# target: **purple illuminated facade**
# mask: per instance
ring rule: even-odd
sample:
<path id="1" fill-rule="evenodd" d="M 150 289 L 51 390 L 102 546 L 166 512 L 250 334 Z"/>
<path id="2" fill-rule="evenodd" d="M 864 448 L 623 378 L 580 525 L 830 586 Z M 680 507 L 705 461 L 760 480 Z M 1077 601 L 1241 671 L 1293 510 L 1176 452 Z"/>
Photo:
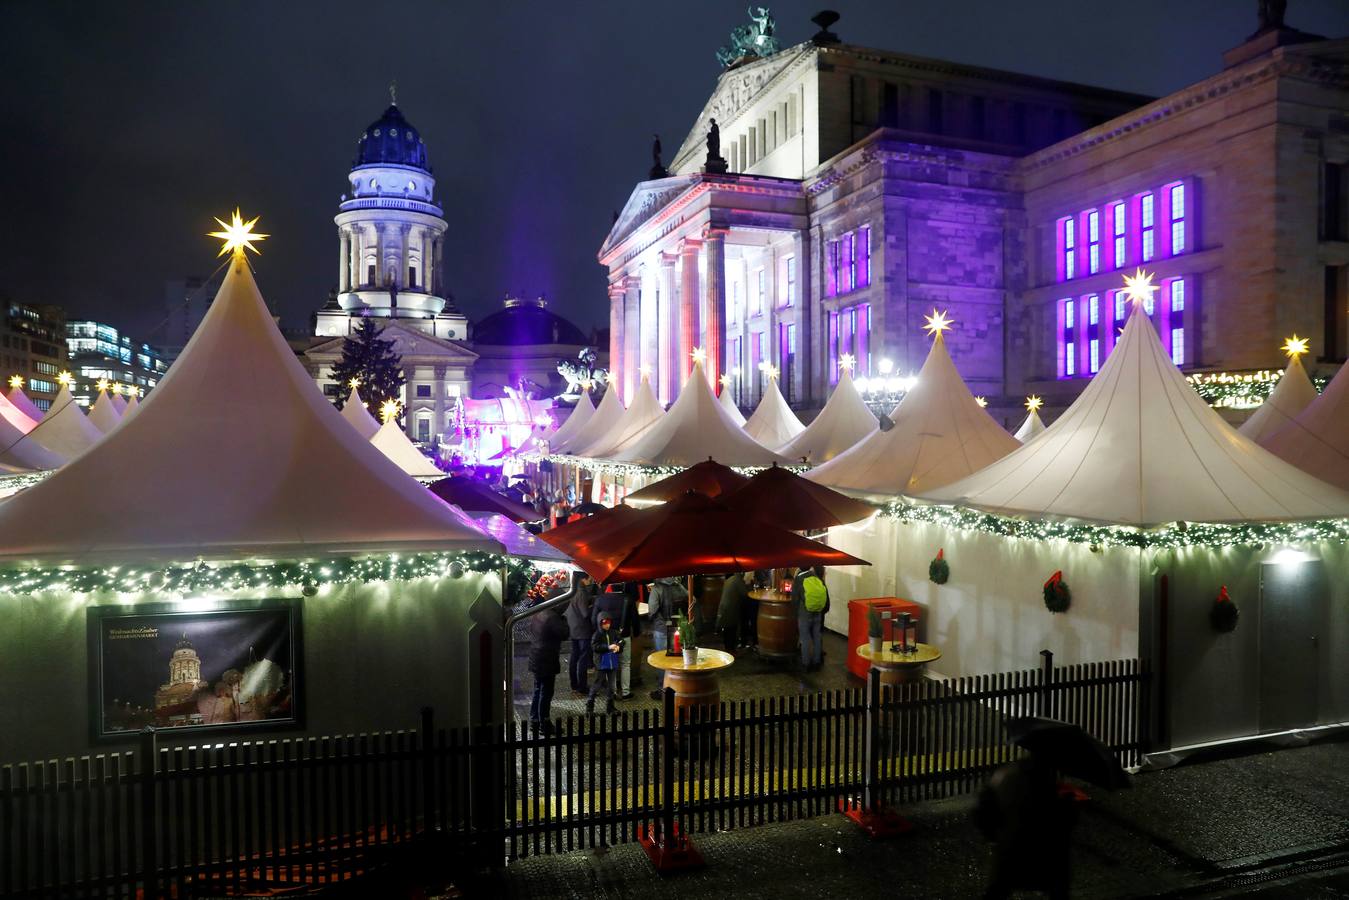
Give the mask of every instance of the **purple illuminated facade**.
<path id="1" fill-rule="evenodd" d="M 1349 58 L 1344 43 L 1285 30 L 1261 35 L 1225 54 L 1219 74 L 1159 100 L 816 39 L 726 71 L 670 166 L 671 176 L 638 184 L 598 255 L 610 278 L 611 366 L 623 397 L 635 391 L 639 367 L 651 368 L 663 401 L 676 396 L 694 345 L 712 351 L 709 370 L 728 374 L 735 400 L 748 409 L 761 397 L 760 361 L 778 366 L 782 389 L 795 408 L 819 409 L 837 380 L 841 355 L 852 354 L 859 375 L 873 375 L 886 360 L 899 375 L 917 371 L 928 348 L 922 318 L 934 308 L 948 310 L 957 324 L 946 340 L 963 378 L 1006 421 L 1020 420 L 1024 396 L 1039 393 L 1051 408 L 1065 406 L 1108 358 L 1123 323 L 1122 274 L 1145 267 L 1161 286 L 1149 313 L 1175 363 L 1187 370 L 1245 370 L 1278 365 L 1284 335 L 1309 334 L 1325 373 L 1349 350 L 1349 240 L 1349 127 Z M 715 118 L 730 172 L 707 171 L 704 137 Z"/>

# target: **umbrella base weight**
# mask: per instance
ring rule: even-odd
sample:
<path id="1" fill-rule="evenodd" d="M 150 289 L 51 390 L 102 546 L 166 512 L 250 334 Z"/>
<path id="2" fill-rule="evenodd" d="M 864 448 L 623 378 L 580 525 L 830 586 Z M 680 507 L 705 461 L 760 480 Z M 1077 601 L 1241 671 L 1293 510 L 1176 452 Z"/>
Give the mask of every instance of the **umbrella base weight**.
<path id="1" fill-rule="evenodd" d="M 673 827 L 671 835 L 667 838 L 660 836 L 658 825 L 638 824 L 638 843 L 648 856 L 658 874 L 664 874 L 703 868 L 706 861 L 687 836 L 683 834 L 677 823 Z"/>
<path id="2" fill-rule="evenodd" d="M 881 807 L 866 809 L 860 803 L 841 800 L 839 806 L 844 815 L 873 839 L 880 839 L 893 837 L 910 832 L 913 827 L 912 823 L 889 808 Z"/>

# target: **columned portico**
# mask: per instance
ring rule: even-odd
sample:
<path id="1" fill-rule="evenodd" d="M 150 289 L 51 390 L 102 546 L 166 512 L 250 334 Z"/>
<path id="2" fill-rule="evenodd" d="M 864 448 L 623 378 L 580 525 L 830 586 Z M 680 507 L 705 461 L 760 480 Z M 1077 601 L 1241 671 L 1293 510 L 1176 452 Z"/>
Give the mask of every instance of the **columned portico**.
<path id="1" fill-rule="evenodd" d="M 610 284 L 608 289 L 610 308 L 609 384 L 619 386 L 623 383 L 625 338 L 624 329 L 625 322 L 624 307 L 626 292 L 625 279 L 620 278 Z"/>
<path id="2" fill-rule="evenodd" d="M 675 290 L 675 269 L 678 258 L 674 253 L 662 252 L 659 257 L 658 279 L 659 303 L 659 340 L 657 349 L 658 361 L 656 365 L 658 398 L 662 404 L 670 403 L 679 387 L 676 378 L 679 371 L 678 356 L 682 341 L 680 337 L 679 310 Z"/>
<path id="3" fill-rule="evenodd" d="M 624 353 L 623 376 L 621 383 L 620 397 L 626 405 L 634 395 L 639 382 L 639 371 L 641 364 L 641 347 L 643 343 L 641 308 L 641 279 L 636 276 L 628 276 L 625 280 L 624 315 Z"/>
<path id="4" fill-rule="evenodd" d="M 725 356 L 726 342 L 726 280 L 725 241 L 727 229 L 709 226 L 703 233 L 704 258 L 707 289 L 703 298 L 702 313 L 703 334 L 702 343 L 706 358 L 706 373 L 715 390 L 721 374 L 729 369 Z"/>
<path id="5" fill-rule="evenodd" d="M 701 279 L 700 264 L 701 242 L 686 238 L 679 246 L 680 270 L 679 329 L 678 357 L 672 371 L 678 374 L 670 398 L 675 397 L 692 367 L 692 352 L 698 342 L 701 329 L 699 316 L 701 305 L 700 293 Z"/>

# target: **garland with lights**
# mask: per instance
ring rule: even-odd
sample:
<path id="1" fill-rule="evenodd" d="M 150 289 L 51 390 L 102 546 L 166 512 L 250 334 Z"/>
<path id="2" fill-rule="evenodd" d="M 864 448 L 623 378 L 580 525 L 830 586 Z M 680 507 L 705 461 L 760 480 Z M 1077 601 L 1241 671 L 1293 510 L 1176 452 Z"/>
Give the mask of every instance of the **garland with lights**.
<path id="1" fill-rule="evenodd" d="M 203 562 L 162 566 L 111 566 L 103 568 L 45 568 L 33 567 L 0 569 L 0 593 L 28 595 L 49 591 L 139 593 L 143 592 L 190 593 L 266 588 L 300 588 L 304 595 L 313 597 L 321 586 L 382 581 L 406 581 L 424 578 L 460 578 L 467 572 L 486 573 L 506 570 L 508 596 L 516 596 L 529 588 L 542 564 L 529 560 L 480 551 L 468 551 L 457 553 L 392 554 L 374 557 L 347 557 L 257 564 L 233 563 L 214 565 Z"/>
<path id="2" fill-rule="evenodd" d="M 637 475 L 665 477 L 685 471 L 689 466 L 647 465 L 615 462 L 563 454 L 550 455 L 526 455 L 522 458 L 532 462 L 546 462 L 556 465 L 563 465 L 587 471 L 599 475 L 617 475 L 622 476 Z M 755 467 L 731 466 L 733 470 L 744 475 L 751 476 L 767 467 Z M 808 465 L 793 465 L 781 466 L 799 474 L 809 469 Z"/>
<path id="3" fill-rule="evenodd" d="M 1190 374 L 1186 376 L 1186 380 L 1207 404 L 1216 408 L 1251 409 L 1263 404 L 1284 375 L 1282 371 L 1266 369 L 1252 372 L 1236 373 L 1223 372 Z M 1324 377 L 1311 377 L 1312 382 L 1319 394 L 1329 381 Z"/>
<path id="4" fill-rule="evenodd" d="M 1290 522 L 1199 523 L 1183 522 L 1147 529 L 1123 525 L 1106 525 L 1010 517 L 958 507 L 920 505 L 903 500 L 893 500 L 881 508 L 879 515 L 904 522 L 935 525 L 955 530 L 979 531 L 1005 537 L 1039 541 L 1059 539 L 1099 547 L 1169 548 L 1201 546 L 1213 547 L 1239 545 L 1336 542 L 1349 542 L 1349 518 Z"/>
<path id="5" fill-rule="evenodd" d="M 1236 628 L 1239 617 L 1239 610 L 1237 606 L 1231 599 L 1225 585 L 1222 585 L 1210 609 L 1210 622 L 1215 631 L 1222 633 L 1229 633 Z"/>
<path id="6" fill-rule="evenodd" d="M 1043 590 L 1044 602 L 1047 609 L 1053 613 L 1062 613 L 1067 611 L 1071 604 L 1071 592 L 1066 582 L 1062 581 L 1062 571 L 1057 571 L 1044 583 Z"/>
<path id="7" fill-rule="evenodd" d="M 944 560 L 944 548 L 939 548 L 937 555 L 930 563 L 929 568 L 929 580 L 939 585 L 945 584 L 949 580 L 950 570 L 949 564 Z"/>

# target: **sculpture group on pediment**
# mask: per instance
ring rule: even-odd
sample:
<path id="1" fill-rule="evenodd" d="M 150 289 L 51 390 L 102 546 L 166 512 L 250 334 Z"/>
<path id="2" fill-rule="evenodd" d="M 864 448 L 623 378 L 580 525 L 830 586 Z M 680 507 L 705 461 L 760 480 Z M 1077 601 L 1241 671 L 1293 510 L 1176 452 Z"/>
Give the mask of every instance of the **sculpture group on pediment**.
<path id="1" fill-rule="evenodd" d="M 747 11 L 751 21 L 747 24 L 738 25 L 732 30 L 729 42 L 717 51 L 717 59 L 724 68 L 730 68 L 746 61 L 767 57 L 779 51 L 780 46 L 775 36 L 775 21 L 769 9 L 765 7 L 750 7 Z"/>

